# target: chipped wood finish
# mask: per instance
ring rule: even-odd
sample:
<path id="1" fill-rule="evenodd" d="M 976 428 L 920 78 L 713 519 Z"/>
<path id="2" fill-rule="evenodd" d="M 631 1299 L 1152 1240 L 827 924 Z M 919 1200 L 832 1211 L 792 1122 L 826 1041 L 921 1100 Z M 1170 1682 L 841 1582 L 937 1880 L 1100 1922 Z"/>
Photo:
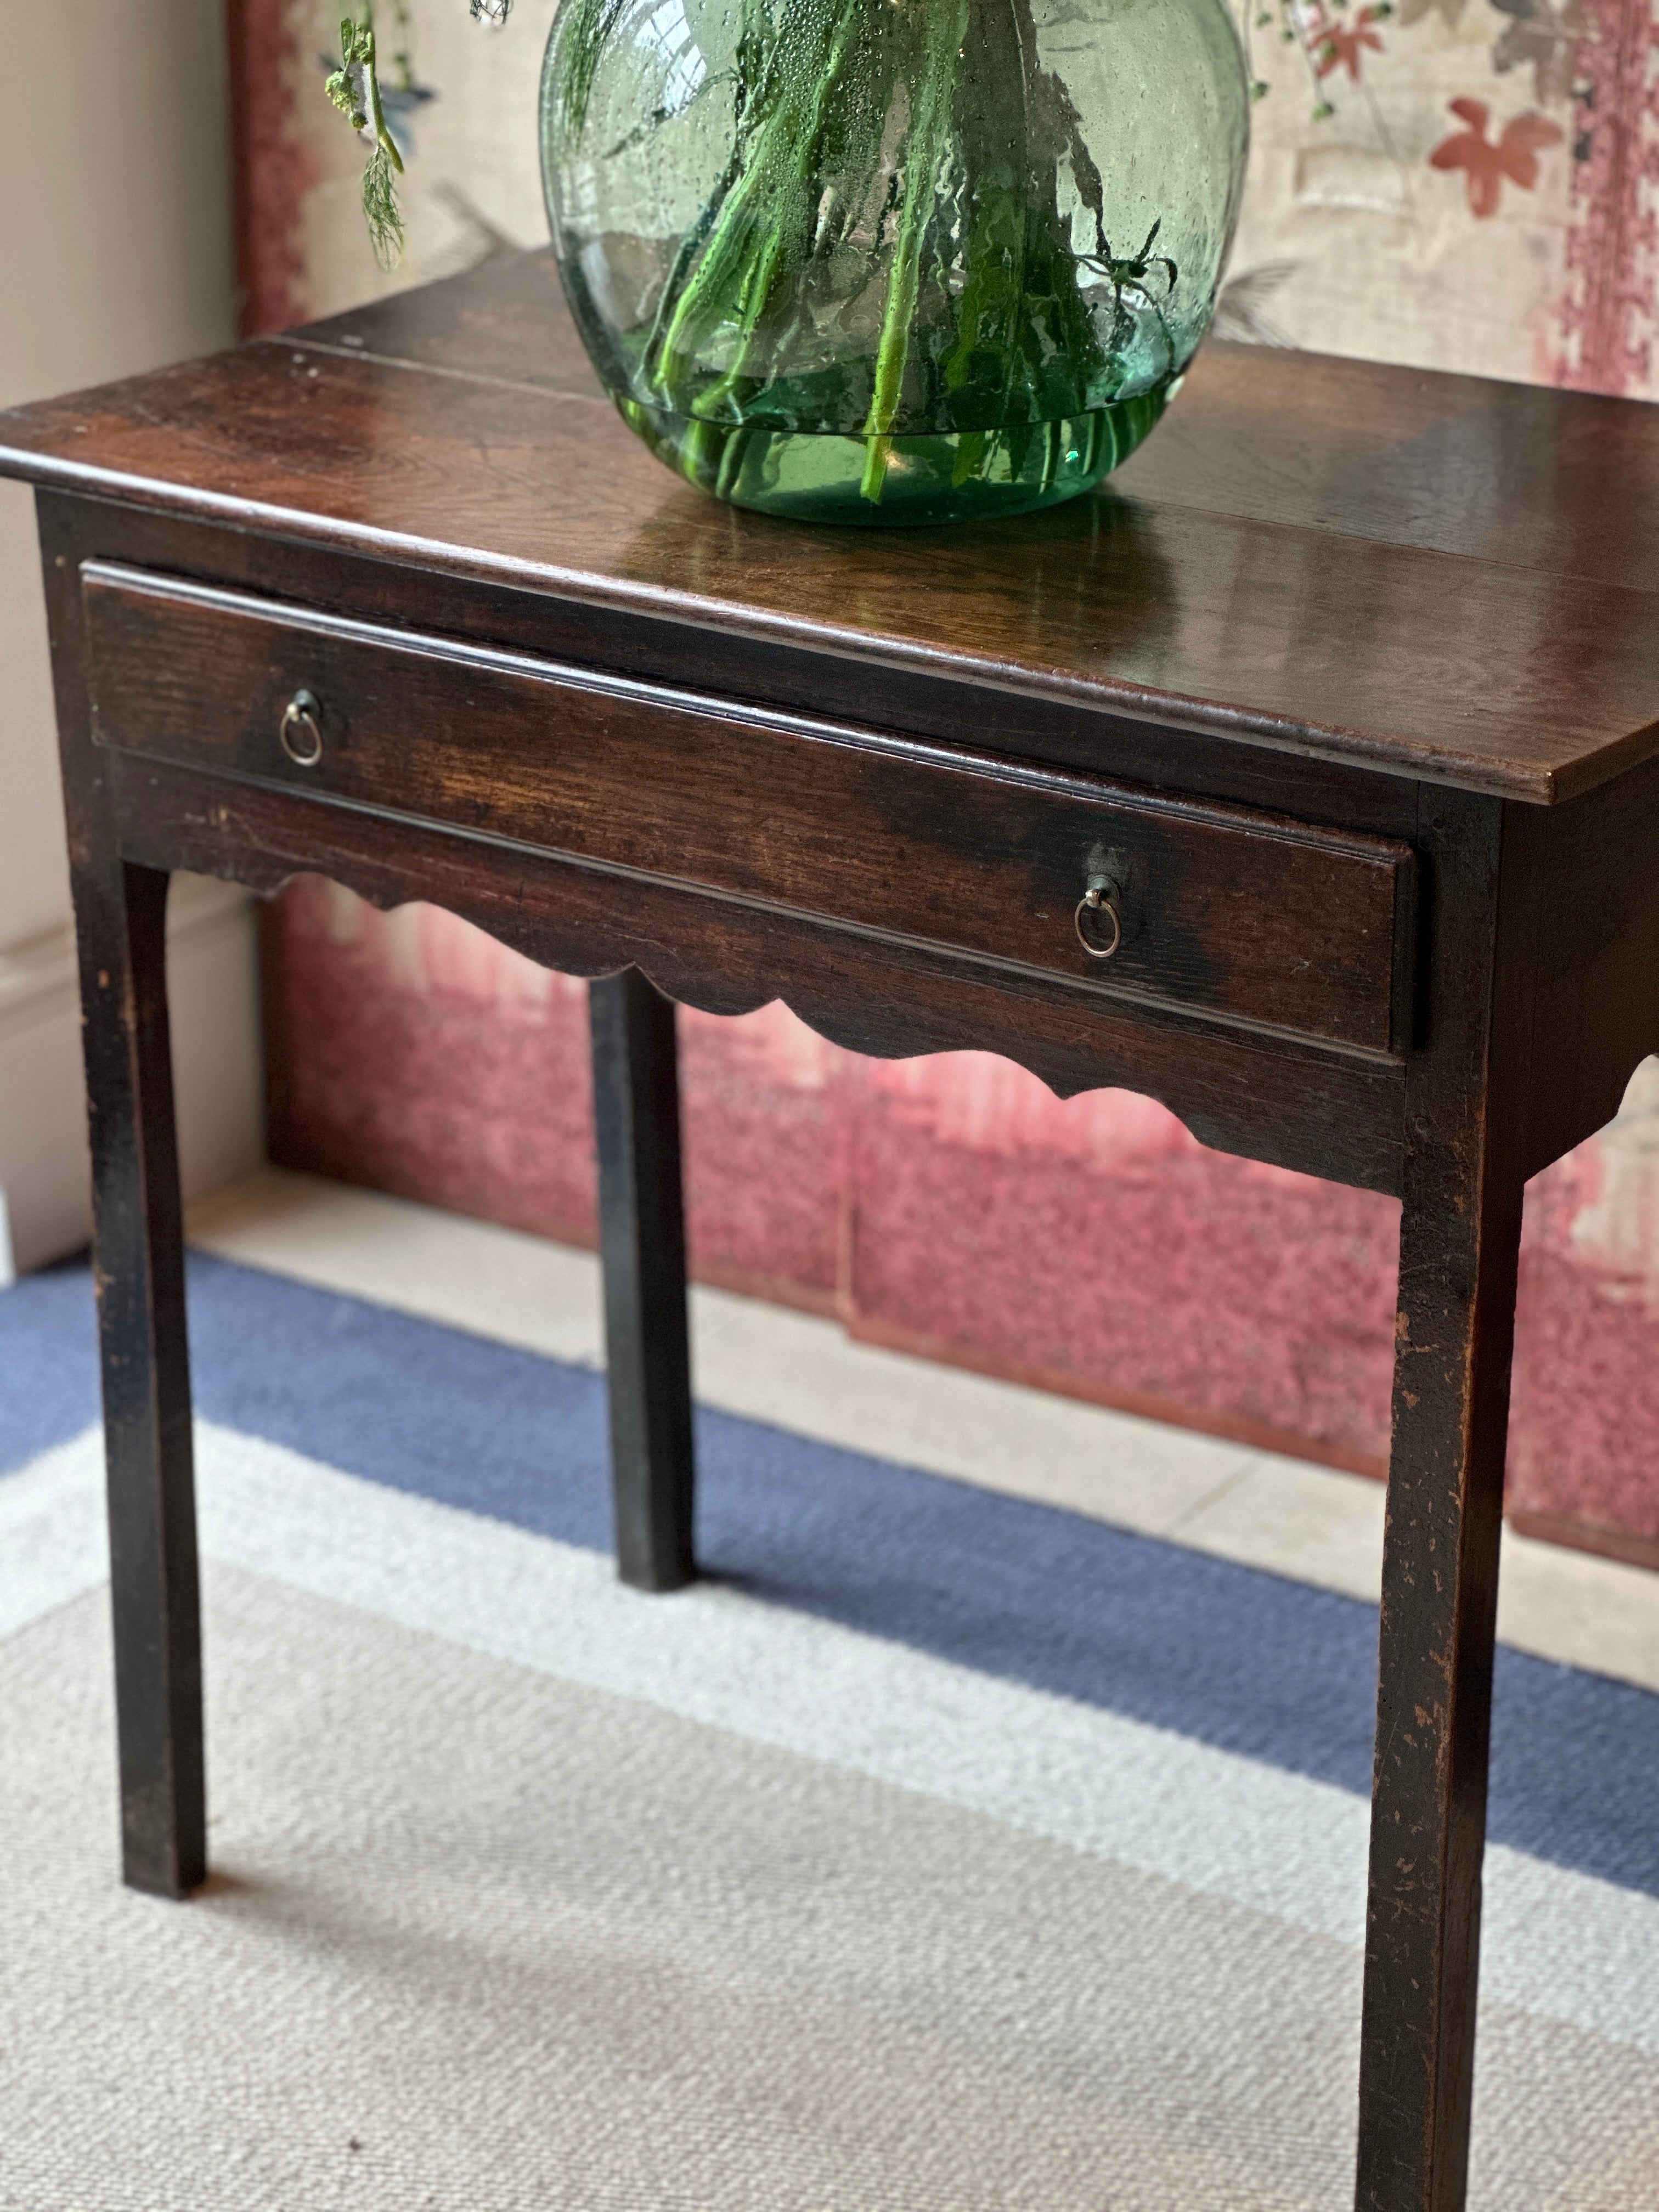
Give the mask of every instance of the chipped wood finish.
<path id="1" fill-rule="evenodd" d="M 121 1774 L 128 1879 L 177 1895 L 204 1872 L 199 1682 L 184 1312 L 161 943 L 166 878 L 183 867 L 271 890 L 315 869 L 384 906 L 431 899 L 544 963 L 593 979 L 620 1559 L 631 1580 L 665 1588 L 694 1572 L 672 1006 L 737 1013 L 781 996 L 826 1037 L 867 1054 L 987 1049 L 1019 1060 L 1063 1095 L 1119 1084 L 1162 1098 L 1208 1144 L 1403 1196 L 1401 1313 L 1384 1581 L 1357 2195 L 1360 2212 L 1462 2212 L 1474 2039 L 1499 1512 L 1522 1184 L 1603 1121 L 1659 1031 L 1659 417 L 1613 404 L 1368 367 L 1210 349 L 1177 411 L 1104 495 L 995 530 L 836 537 L 720 509 L 675 486 L 596 400 L 542 261 L 532 256 L 266 345 L 0 418 L 3 465 L 39 483 L 85 993 L 114 1569 Z M 1122 951 L 1097 965 L 1070 936 L 1072 905 L 1097 877 L 1121 899 Z M 319 701 L 319 758 L 283 759 L 277 725 L 298 690 Z"/>

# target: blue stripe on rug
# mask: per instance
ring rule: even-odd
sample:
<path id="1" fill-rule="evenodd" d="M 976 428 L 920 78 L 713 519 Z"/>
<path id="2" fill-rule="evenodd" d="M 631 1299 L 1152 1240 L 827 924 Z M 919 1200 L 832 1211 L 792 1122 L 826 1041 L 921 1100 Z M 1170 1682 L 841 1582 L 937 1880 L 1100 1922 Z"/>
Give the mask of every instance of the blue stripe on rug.
<path id="1" fill-rule="evenodd" d="M 978 1669 L 1097 1706 L 1364 1795 L 1369 1790 L 1376 1633 L 1376 1607 L 1066 1513 L 869 1458 L 705 1408 L 698 1415 L 700 1549 L 709 1571 L 763 1598 Z M 197 1255 L 191 1262 L 191 1321 L 198 1408 L 204 1416 L 365 1478 L 593 1550 L 610 1547 L 603 1381 L 594 1374 L 280 1278 Z M 1500 1649 L 1489 1820 L 1492 1838 L 1553 1863 L 1659 1896 L 1659 1698 L 1630 1686 Z M 0 1467 L 16 1467 L 96 1416 L 87 1274 L 67 1268 L 29 1279 L 0 1298 Z"/>
<path id="2" fill-rule="evenodd" d="M 0 1294 L 0 1474 L 15 1470 L 45 1450 L 83 1431 L 99 1414 L 95 1323 L 89 1271 L 86 1261 L 76 1259 L 29 1274 Z"/>

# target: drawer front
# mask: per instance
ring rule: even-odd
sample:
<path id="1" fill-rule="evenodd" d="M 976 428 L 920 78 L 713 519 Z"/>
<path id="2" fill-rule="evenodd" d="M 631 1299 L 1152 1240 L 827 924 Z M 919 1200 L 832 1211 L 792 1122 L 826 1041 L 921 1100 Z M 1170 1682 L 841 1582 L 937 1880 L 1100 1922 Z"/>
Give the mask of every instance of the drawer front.
<path id="1" fill-rule="evenodd" d="M 631 872 L 1061 978 L 1079 987 L 1390 1054 L 1402 1027 L 1413 875 L 1410 848 L 1386 841 L 1157 797 L 950 749 L 763 712 L 447 639 L 412 634 L 105 565 L 83 570 L 98 744 L 525 844 L 616 872 Z M 1111 958 L 1092 957 L 1079 936 L 1079 903 L 1092 888 L 1113 902 L 1121 939 Z M 1083 927 L 1099 949 L 1114 925 L 1084 910 Z"/>

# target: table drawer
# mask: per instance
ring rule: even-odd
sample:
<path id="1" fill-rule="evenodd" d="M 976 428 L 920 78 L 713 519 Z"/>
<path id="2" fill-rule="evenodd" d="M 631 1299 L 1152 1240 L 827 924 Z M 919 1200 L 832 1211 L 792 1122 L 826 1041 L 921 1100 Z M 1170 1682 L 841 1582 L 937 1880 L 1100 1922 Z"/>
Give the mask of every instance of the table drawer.
<path id="1" fill-rule="evenodd" d="M 438 636 L 418 635 L 100 563 L 84 568 L 95 741 L 102 744 L 534 847 L 614 872 L 641 874 L 1067 980 L 1079 987 L 1391 1054 L 1402 1030 L 1412 902 L 1411 850 L 1387 841 L 1153 795 L 951 748 L 777 714 Z M 1121 926 L 1111 957 L 1092 957 L 1079 935 L 1079 903 L 1092 888 L 1116 910 L 1081 915 L 1098 952 Z"/>

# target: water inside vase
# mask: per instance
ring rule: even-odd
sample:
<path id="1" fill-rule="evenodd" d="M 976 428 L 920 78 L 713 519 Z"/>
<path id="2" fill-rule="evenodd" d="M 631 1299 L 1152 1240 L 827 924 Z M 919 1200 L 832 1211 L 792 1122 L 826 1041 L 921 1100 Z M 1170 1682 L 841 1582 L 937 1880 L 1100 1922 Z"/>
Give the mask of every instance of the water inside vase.
<path id="1" fill-rule="evenodd" d="M 655 454 L 700 489 L 732 504 L 790 519 L 875 527 L 915 526 L 1011 515 L 1059 503 L 1091 489 L 1132 453 L 1154 426 L 1181 379 L 1171 376 L 1138 397 L 1072 416 L 988 430 L 933 432 L 872 441 L 863 435 L 716 422 L 650 406 L 629 396 L 617 401 L 624 419 Z"/>

